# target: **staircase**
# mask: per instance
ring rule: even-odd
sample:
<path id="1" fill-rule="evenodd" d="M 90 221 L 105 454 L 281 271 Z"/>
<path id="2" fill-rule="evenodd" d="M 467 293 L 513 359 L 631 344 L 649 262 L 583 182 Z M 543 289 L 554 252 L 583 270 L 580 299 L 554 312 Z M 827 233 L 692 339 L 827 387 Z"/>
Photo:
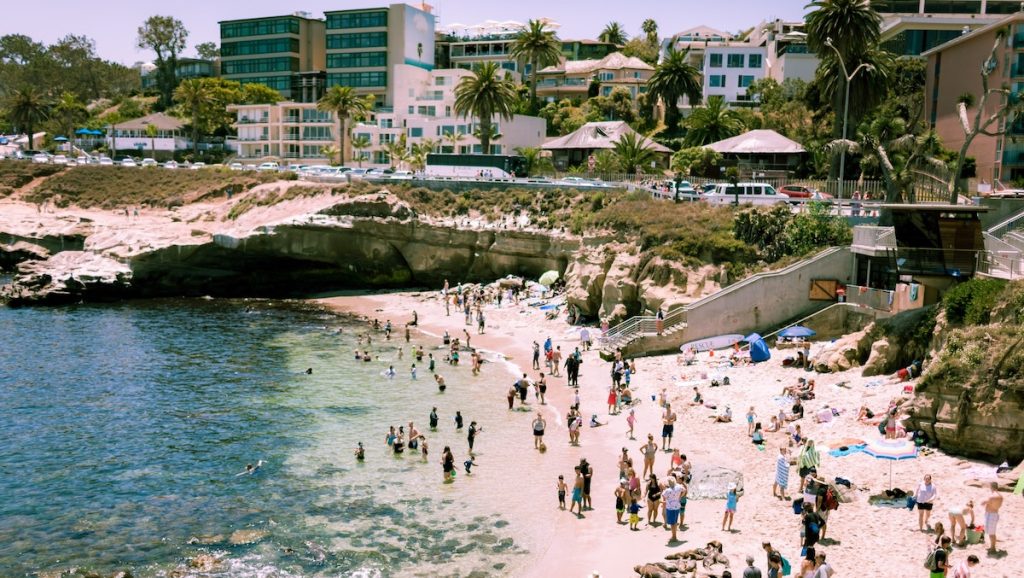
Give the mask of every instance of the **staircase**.
<path id="1" fill-rule="evenodd" d="M 1024 229 L 1024 210 L 988 229 L 983 234 L 986 250 L 978 255 L 977 270 L 979 274 L 987 277 L 1011 280 L 1024 279 Z"/>
<path id="2" fill-rule="evenodd" d="M 610 354 L 636 340 L 644 337 L 657 335 L 657 316 L 635 316 L 609 329 L 600 339 L 601 351 Z M 670 311 L 663 320 L 663 336 L 671 335 L 686 329 L 687 307 L 683 306 Z"/>

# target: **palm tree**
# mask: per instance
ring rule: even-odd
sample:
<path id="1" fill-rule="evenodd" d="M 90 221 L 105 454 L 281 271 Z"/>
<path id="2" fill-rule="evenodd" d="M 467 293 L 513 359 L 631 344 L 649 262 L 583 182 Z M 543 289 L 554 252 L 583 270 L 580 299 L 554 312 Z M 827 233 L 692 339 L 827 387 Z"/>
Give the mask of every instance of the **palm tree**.
<path id="1" fill-rule="evenodd" d="M 808 47 L 823 59 L 818 72 L 822 78 L 832 77 L 837 80 L 843 74 L 836 58 L 836 52 L 842 57 L 848 71 L 853 71 L 865 53 L 877 46 L 880 36 L 881 17 L 872 6 L 870 0 L 816 0 L 807 6 L 814 9 L 806 16 L 806 31 L 808 35 Z M 843 101 L 843 90 L 836 90 L 831 93 L 833 108 L 836 113 L 833 128 L 833 137 L 841 136 Z M 850 98 L 853 103 L 861 102 L 856 99 Z M 861 109 L 855 104 L 850 108 Z"/>
<path id="2" fill-rule="evenodd" d="M 401 169 L 404 164 L 409 161 L 412 157 L 408 147 L 406 135 L 402 134 L 398 140 L 389 143 L 385 145 L 385 149 L 388 153 L 391 161 L 392 166 Z"/>
<path id="3" fill-rule="evenodd" d="M 76 126 L 87 118 L 89 114 L 85 106 L 72 92 L 63 92 L 53 108 L 51 117 L 56 123 L 59 132 L 68 138 L 72 138 Z"/>
<path id="4" fill-rule="evenodd" d="M 204 110 L 210 103 L 212 94 L 207 85 L 199 79 L 188 79 L 182 81 L 174 91 L 173 100 L 187 112 L 191 118 L 191 125 L 193 148 L 193 154 L 198 155 L 199 136 L 201 127 L 200 118 Z"/>
<path id="5" fill-rule="evenodd" d="M 363 152 L 371 146 L 371 142 L 369 136 L 365 135 L 360 135 L 358 136 L 353 136 L 350 143 L 353 150 L 357 151 L 357 155 L 352 156 L 352 160 L 357 160 L 360 169 L 366 154 Z"/>
<path id="6" fill-rule="evenodd" d="M 317 103 L 317 109 L 323 112 L 332 112 L 336 117 L 339 123 L 338 132 L 338 144 L 340 159 L 345 158 L 345 138 L 347 134 L 347 123 L 350 118 L 359 118 L 365 116 L 372 108 L 372 97 L 365 97 L 357 94 L 353 88 L 348 86 L 332 86 Z"/>
<path id="7" fill-rule="evenodd" d="M 146 134 L 151 140 L 151 158 L 155 159 L 155 139 L 157 136 L 159 131 L 157 127 L 151 123 L 146 126 Z"/>
<path id="8" fill-rule="evenodd" d="M 525 161 L 525 171 L 527 176 L 534 175 L 541 172 L 551 172 L 554 167 L 550 156 L 544 154 L 543 150 L 539 147 L 517 147 L 513 150 L 516 154 L 523 157 Z M 579 165 L 585 167 L 586 165 Z"/>
<path id="9" fill-rule="evenodd" d="M 595 154 L 595 172 L 602 175 L 608 175 L 617 172 L 619 165 L 618 161 L 614 153 L 609 150 L 602 150 Z M 581 164 L 580 166 L 585 166 Z"/>
<path id="10" fill-rule="evenodd" d="M 8 117 L 14 126 L 28 134 L 29 149 L 34 149 L 34 139 L 33 135 L 34 127 L 49 118 L 49 104 L 43 95 L 36 91 L 32 86 L 14 90 L 8 99 L 7 108 Z"/>
<path id="11" fill-rule="evenodd" d="M 536 108 L 537 98 L 537 75 L 540 68 L 557 63 L 561 56 L 561 45 L 554 31 L 547 29 L 547 21 L 537 20 L 529 20 L 527 24 L 518 34 L 512 46 L 511 56 L 529 62 L 531 67 L 530 78 L 530 102 L 532 107 Z"/>
<path id="12" fill-rule="evenodd" d="M 619 166 L 625 173 L 632 175 L 638 172 L 643 173 L 643 169 L 656 159 L 656 153 L 638 133 L 632 132 L 626 132 L 614 145 L 612 153 Z"/>
<path id="13" fill-rule="evenodd" d="M 685 96 L 691 105 L 701 100 L 701 72 L 689 62 L 689 50 L 683 51 L 676 51 L 670 46 L 663 60 L 658 65 L 648 84 L 648 92 L 655 99 L 659 98 L 664 102 L 666 109 L 666 124 L 671 134 L 678 129 L 679 118 L 678 101 Z"/>
<path id="14" fill-rule="evenodd" d="M 648 18 L 643 21 L 641 28 L 646 36 L 648 43 L 657 46 L 658 44 L 658 27 L 657 23 L 654 19 Z"/>
<path id="15" fill-rule="evenodd" d="M 503 138 L 503 134 L 499 132 L 497 126 L 491 125 L 487 141 L 492 142 L 498 141 Z M 473 136 L 482 142 L 483 142 L 483 129 L 481 124 L 473 130 Z M 482 149 L 482 154 L 491 154 L 489 149 Z"/>
<path id="16" fill-rule="evenodd" d="M 320 148 L 320 154 L 329 159 L 329 162 L 331 162 L 337 157 L 339 161 L 339 164 L 342 164 L 340 155 L 341 151 L 337 146 L 333 145 L 327 145 Z"/>
<path id="17" fill-rule="evenodd" d="M 621 46 L 627 42 L 628 36 L 620 23 L 614 21 L 607 24 L 598 37 L 598 40 L 602 42 L 609 43 Z"/>
<path id="18" fill-rule="evenodd" d="M 465 139 L 465 135 L 456 131 L 445 133 L 443 135 L 443 140 L 450 143 L 452 149 L 452 153 L 458 153 L 458 146 L 461 141 Z"/>
<path id="19" fill-rule="evenodd" d="M 685 141 L 687 146 L 700 146 L 722 140 L 740 134 L 745 127 L 737 112 L 727 107 L 724 98 L 716 95 L 709 98 L 707 106 L 695 108 L 685 122 L 688 128 Z"/>
<path id="20" fill-rule="evenodd" d="M 423 139 L 420 143 L 414 144 L 411 148 L 410 163 L 412 167 L 418 170 L 425 169 L 427 162 L 427 156 L 435 150 L 437 146 L 437 142 L 432 139 Z"/>
<path id="21" fill-rule="evenodd" d="M 454 108 L 457 115 L 464 117 L 476 116 L 479 120 L 481 147 L 485 153 L 489 151 L 493 119 L 496 114 L 501 119 L 512 120 L 516 98 L 516 92 L 512 83 L 503 77 L 497 62 L 486 62 L 476 68 L 473 75 L 462 78 L 456 87 Z"/>

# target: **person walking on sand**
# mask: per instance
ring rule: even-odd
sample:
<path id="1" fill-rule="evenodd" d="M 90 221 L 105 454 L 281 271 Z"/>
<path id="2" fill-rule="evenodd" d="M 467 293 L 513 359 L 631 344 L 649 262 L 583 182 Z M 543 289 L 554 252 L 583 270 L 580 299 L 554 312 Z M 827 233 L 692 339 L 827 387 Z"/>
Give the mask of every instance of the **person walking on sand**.
<path id="1" fill-rule="evenodd" d="M 776 466 L 775 481 L 773 485 L 773 497 L 777 497 L 782 500 L 789 500 L 786 494 L 786 490 L 788 486 L 789 466 L 790 468 L 788 451 L 786 446 L 780 446 L 778 455 L 776 461 Z"/>
<path id="2" fill-rule="evenodd" d="M 546 423 L 539 411 L 532 423 L 535 449 L 540 449 L 541 445 L 543 445 L 543 439 Z"/>
<path id="3" fill-rule="evenodd" d="M 999 518 L 999 511 L 1003 502 L 1003 497 L 998 491 L 998 482 L 991 482 L 990 486 L 991 494 L 981 503 L 985 510 L 984 529 L 989 538 L 990 544 L 988 551 L 991 553 L 997 553 L 997 530 Z"/>
<path id="4" fill-rule="evenodd" d="M 540 357 L 540 346 L 537 341 L 533 341 L 532 345 L 533 349 L 533 356 L 532 361 L 534 370 L 540 370 L 540 365 L 539 361 Z"/>
<path id="5" fill-rule="evenodd" d="M 546 405 L 545 396 L 547 389 L 547 385 L 544 373 L 540 373 L 538 381 L 535 383 L 536 389 L 536 397 L 538 398 L 541 405 Z"/>
<path id="6" fill-rule="evenodd" d="M 517 386 L 514 382 L 514 384 L 510 386 L 507 395 L 508 410 L 513 410 L 514 403 L 517 393 Z"/>
<path id="7" fill-rule="evenodd" d="M 626 421 L 629 428 L 627 434 L 630 440 L 635 440 L 634 433 L 634 428 L 637 420 L 635 414 L 635 410 L 630 408 Z"/>
<path id="8" fill-rule="evenodd" d="M 662 438 L 663 438 L 662 449 L 664 451 L 671 451 L 671 443 L 674 430 L 674 424 L 676 420 L 676 415 L 672 409 L 670 403 L 665 403 L 665 410 L 662 417 L 663 421 Z"/>
<path id="9" fill-rule="evenodd" d="M 671 533 L 670 544 L 678 542 L 677 532 L 679 523 L 680 514 L 682 490 L 673 477 L 668 477 L 668 487 L 662 491 L 665 524 L 670 527 Z"/>
<path id="10" fill-rule="evenodd" d="M 559 504 L 559 509 L 564 510 L 566 509 L 566 500 L 567 486 L 565 483 L 563 475 L 559 475 L 557 485 L 557 493 Z"/>
<path id="11" fill-rule="evenodd" d="M 552 353 L 552 368 L 551 372 L 553 376 L 560 377 L 560 365 L 562 358 L 562 353 L 560 349 L 560 346 L 556 346 Z"/>
<path id="12" fill-rule="evenodd" d="M 727 500 L 722 522 L 722 531 L 732 531 L 732 525 L 735 512 L 736 514 L 739 497 L 737 490 L 737 484 L 731 481 L 728 485 Z"/>
<path id="13" fill-rule="evenodd" d="M 626 508 L 626 501 L 629 495 L 627 487 L 627 482 L 624 480 L 620 480 L 618 487 L 614 490 L 616 519 L 617 524 L 624 524 L 622 518 Z"/>
<path id="14" fill-rule="evenodd" d="M 932 476 L 926 474 L 923 479 L 922 483 L 918 485 L 914 496 L 919 514 L 918 519 L 919 527 L 919 531 L 926 532 L 926 528 L 930 530 L 932 526 L 928 523 L 933 507 L 933 503 L 938 494 L 935 486 L 932 482 Z"/>
<path id="15" fill-rule="evenodd" d="M 644 459 L 644 466 L 643 475 L 646 479 L 649 471 L 652 477 L 654 473 L 654 468 L 655 458 L 657 454 L 658 446 L 654 441 L 654 437 L 653 434 L 648 434 L 648 442 L 640 448 Z"/>

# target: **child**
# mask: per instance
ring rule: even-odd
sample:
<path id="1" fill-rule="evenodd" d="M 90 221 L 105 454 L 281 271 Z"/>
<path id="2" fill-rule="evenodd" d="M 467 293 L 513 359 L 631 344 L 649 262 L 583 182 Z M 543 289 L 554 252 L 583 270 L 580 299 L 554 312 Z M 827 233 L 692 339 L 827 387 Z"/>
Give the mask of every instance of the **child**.
<path id="1" fill-rule="evenodd" d="M 365 451 L 362 442 L 358 442 L 358 445 L 354 453 L 355 457 L 356 457 L 357 461 L 364 461 L 365 455 Z"/>
<path id="2" fill-rule="evenodd" d="M 628 434 L 630 440 L 634 440 L 634 427 L 636 422 L 635 411 L 631 408 L 626 420 L 629 427 Z"/>
<path id="3" fill-rule="evenodd" d="M 630 529 L 634 531 L 638 530 L 640 504 L 637 500 L 635 495 L 631 494 L 630 497 L 630 501 L 628 509 L 630 517 L 629 519 L 630 525 Z"/>
<path id="4" fill-rule="evenodd" d="M 559 475 L 557 485 L 557 493 L 559 502 L 559 506 L 561 510 L 565 510 L 566 506 L 565 499 L 567 490 L 567 486 L 564 480 L 564 476 Z"/>
<path id="5" fill-rule="evenodd" d="M 727 502 L 725 512 L 723 516 L 722 529 L 724 531 L 732 531 L 733 518 L 737 508 L 738 496 L 736 483 L 733 482 L 728 484 Z"/>
<path id="6" fill-rule="evenodd" d="M 474 457 L 470 454 L 470 458 L 464 462 L 464 467 L 467 475 L 471 475 L 471 468 L 476 465 Z"/>
<path id="7" fill-rule="evenodd" d="M 417 370 L 416 365 L 414 362 L 411 366 L 411 379 L 416 381 L 417 377 Z"/>
<path id="8" fill-rule="evenodd" d="M 751 406 L 746 415 L 748 426 L 748 436 L 752 436 L 754 429 L 754 420 L 756 415 L 754 406 Z"/>

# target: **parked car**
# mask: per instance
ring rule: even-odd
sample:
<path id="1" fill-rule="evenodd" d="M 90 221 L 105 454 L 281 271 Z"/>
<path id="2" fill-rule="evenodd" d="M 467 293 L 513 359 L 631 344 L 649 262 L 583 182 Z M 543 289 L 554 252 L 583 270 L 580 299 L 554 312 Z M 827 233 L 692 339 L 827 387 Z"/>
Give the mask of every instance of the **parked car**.
<path id="1" fill-rule="evenodd" d="M 163 167 L 167 169 L 177 169 L 179 168 L 179 164 L 177 162 L 173 160 L 169 160 L 169 161 L 164 162 Z"/>
<path id="2" fill-rule="evenodd" d="M 198 170 L 206 167 L 206 164 L 203 162 L 195 162 L 195 163 L 190 164 L 189 169 L 194 170 Z"/>
<path id="3" fill-rule="evenodd" d="M 138 166 L 135 160 L 129 157 L 124 157 L 120 162 L 121 167 L 128 167 L 133 168 Z"/>
<path id="4" fill-rule="evenodd" d="M 412 180 L 414 177 L 414 173 L 411 171 L 406 171 L 396 171 L 390 175 L 390 179 L 395 180 Z"/>
<path id="5" fill-rule="evenodd" d="M 257 168 L 258 171 L 279 171 L 280 167 L 279 163 L 275 162 L 267 162 L 260 164 Z"/>
<path id="6" fill-rule="evenodd" d="M 69 164 L 69 159 L 64 155 L 55 155 L 50 161 L 54 164 L 66 165 Z"/>
<path id="7" fill-rule="evenodd" d="M 74 161 L 76 165 L 83 166 L 89 164 L 89 157 L 83 156 L 79 156 Z"/>
<path id="8" fill-rule="evenodd" d="M 98 164 L 102 166 L 112 166 L 114 165 L 114 161 L 110 158 L 105 156 L 103 156 L 98 159 Z"/>
<path id="9" fill-rule="evenodd" d="M 146 167 L 154 167 L 160 165 L 155 159 L 151 158 L 146 158 L 141 161 L 140 166 L 145 168 Z"/>
<path id="10" fill-rule="evenodd" d="M 791 198 L 811 198 L 815 192 L 815 190 L 802 185 L 798 185 L 788 184 L 780 188 L 779 192 Z"/>
<path id="11" fill-rule="evenodd" d="M 699 194 L 708 194 L 713 193 L 718 184 L 715 183 L 708 183 L 704 185 L 701 190 Z"/>
<path id="12" fill-rule="evenodd" d="M 46 164 L 50 163 L 50 158 L 48 154 L 43 153 L 39 153 L 32 156 L 33 163 L 42 164 Z"/>
<path id="13" fill-rule="evenodd" d="M 788 202 L 789 197 L 780 193 L 772 186 L 764 183 L 747 183 L 727 184 L 718 184 L 713 192 L 704 196 L 709 203 L 719 205 L 725 205 L 737 202 L 740 204 L 771 205 Z"/>

